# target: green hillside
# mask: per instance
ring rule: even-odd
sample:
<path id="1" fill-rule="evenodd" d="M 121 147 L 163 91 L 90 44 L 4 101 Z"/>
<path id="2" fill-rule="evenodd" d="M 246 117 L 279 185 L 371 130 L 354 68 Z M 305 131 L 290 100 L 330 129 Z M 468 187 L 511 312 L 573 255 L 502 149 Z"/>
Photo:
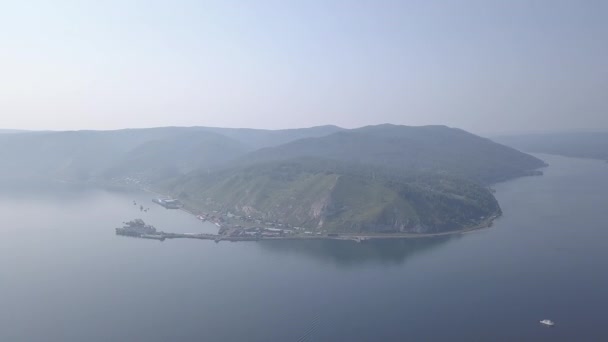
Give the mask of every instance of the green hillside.
<path id="1" fill-rule="evenodd" d="M 440 232 L 462 229 L 478 225 L 489 218 L 500 214 L 500 207 L 487 187 L 491 183 L 534 173 L 536 169 L 545 165 L 543 161 L 513 149 L 463 131 L 442 126 L 413 127 L 389 125 L 380 125 L 340 131 L 320 137 L 311 137 L 251 152 L 227 164 L 216 171 L 196 171 L 168 183 L 164 188 L 182 199 L 193 207 L 232 213 L 330 232 Z"/>
<path id="2" fill-rule="evenodd" d="M 209 174 L 192 174 L 172 184 L 171 191 L 191 206 L 208 210 L 215 210 L 258 218 L 262 220 L 283 222 L 291 225 L 332 232 L 392 233 L 397 232 L 439 232 L 462 229 L 479 224 L 486 218 L 500 213 L 500 208 L 489 190 L 474 183 L 452 178 L 433 175 L 418 175 L 407 178 L 393 179 L 388 177 L 366 176 L 367 170 L 363 165 L 359 170 L 354 164 L 344 168 L 350 172 L 338 171 L 340 163 L 310 159 L 263 163 L 247 167 Z"/>

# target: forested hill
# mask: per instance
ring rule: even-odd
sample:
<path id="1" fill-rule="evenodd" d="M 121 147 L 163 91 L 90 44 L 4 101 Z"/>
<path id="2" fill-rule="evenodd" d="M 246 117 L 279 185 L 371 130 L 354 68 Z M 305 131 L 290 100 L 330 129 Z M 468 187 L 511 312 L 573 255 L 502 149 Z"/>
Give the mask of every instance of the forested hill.
<path id="1" fill-rule="evenodd" d="M 197 127 L 181 128 L 175 127 L 110 131 L 28 132 L 17 134 L 0 134 L 0 159 L 4 163 L 0 175 L 4 180 L 14 176 L 22 180 L 41 178 L 96 183 L 152 187 L 180 198 L 195 208 L 238 213 L 328 232 L 439 232 L 469 228 L 481 224 L 500 213 L 500 209 L 487 184 L 529 174 L 545 164 L 537 158 L 458 129 L 441 126 L 407 127 L 386 124 L 349 130 L 333 126 L 278 131 Z"/>
<path id="2" fill-rule="evenodd" d="M 343 233 L 420 233 L 441 232 L 471 228 L 501 214 L 499 205 L 487 187 L 459 178 L 431 173 L 413 174 L 396 174 L 366 165 L 310 158 L 285 161 L 266 162 L 210 173 L 189 174 L 172 183 L 168 188 L 172 193 L 193 207 L 254 217 L 264 221 L 280 222 L 317 231 Z"/>
<path id="3" fill-rule="evenodd" d="M 343 130 L 321 137 L 305 138 L 274 147 L 261 149 L 247 154 L 227 164 L 216 172 L 200 171 L 190 173 L 167 184 L 168 191 L 195 207 L 250 216 L 328 232 L 362 232 L 369 233 L 392 232 L 440 232 L 470 228 L 484 223 L 487 219 L 501 214 L 500 207 L 486 185 L 490 183 L 529 174 L 546 164 L 539 159 L 461 130 L 440 126 L 413 127 L 389 125 L 380 125 L 351 130 Z"/>
<path id="4" fill-rule="evenodd" d="M 571 157 L 590 158 L 608 160 L 608 132 L 587 132 L 585 133 L 562 133 L 540 134 L 533 134 L 495 137 L 495 140 L 504 144 L 526 152 L 554 154 Z"/>
<path id="5" fill-rule="evenodd" d="M 443 173 L 476 181 L 481 183 L 488 184 L 529 174 L 533 170 L 545 165 L 543 161 L 529 155 L 461 130 L 442 126 L 431 126 L 413 127 L 392 125 L 369 126 L 358 129 L 342 131 L 322 137 L 302 139 L 278 146 L 259 150 L 245 156 L 241 160 L 244 164 L 265 161 L 287 160 L 292 158 L 311 157 L 344 161 L 393 169 L 400 172 L 422 172 Z"/>

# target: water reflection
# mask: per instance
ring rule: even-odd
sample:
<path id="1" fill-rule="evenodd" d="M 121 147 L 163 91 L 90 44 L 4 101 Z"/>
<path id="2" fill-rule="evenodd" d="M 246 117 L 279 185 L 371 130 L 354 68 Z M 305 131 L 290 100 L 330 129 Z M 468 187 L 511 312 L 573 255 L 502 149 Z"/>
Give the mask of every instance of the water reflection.
<path id="1" fill-rule="evenodd" d="M 135 218 L 141 218 L 163 230 L 175 232 L 216 232 L 215 226 L 202 224 L 194 218 L 179 211 L 168 211 L 152 204 L 151 199 L 152 195 L 142 192 L 102 188 L 83 184 L 75 184 L 56 182 L 47 182 L 13 183 L 0 181 L 0 200 L 16 205 L 18 203 L 35 211 L 46 212 L 50 209 L 55 210 L 47 213 L 52 217 L 58 215 L 57 211 L 66 211 L 74 215 L 76 211 L 81 213 L 77 217 L 88 220 L 87 212 L 91 210 L 114 218 L 112 223 L 108 223 L 109 230 L 123 221 Z M 257 245 L 266 251 L 274 253 L 300 255 L 340 266 L 351 266 L 363 264 L 399 265 L 415 255 L 428 251 L 459 237 L 459 235 L 428 238 L 375 240 L 362 242 L 330 240 L 274 241 L 260 241 Z M 135 200 L 150 207 L 150 211 L 143 213 L 131 203 Z"/>
<path id="2" fill-rule="evenodd" d="M 458 239 L 461 235 L 453 235 L 428 238 L 398 239 L 374 240 L 357 243 L 352 241 L 324 240 L 280 241 L 260 241 L 258 245 L 266 251 L 283 254 L 297 254 L 316 259 L 326 263 L 332 263 L 338 266 L 352 266 L 363 264 L 399 265 L 416 255 L 427 252 L 452 240 Z"/>

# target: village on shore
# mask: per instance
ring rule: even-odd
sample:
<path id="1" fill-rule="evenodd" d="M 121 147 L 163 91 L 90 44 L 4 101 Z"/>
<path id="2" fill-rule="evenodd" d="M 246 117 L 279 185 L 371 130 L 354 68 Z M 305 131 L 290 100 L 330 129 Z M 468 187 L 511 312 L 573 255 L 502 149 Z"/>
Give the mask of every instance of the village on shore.
<path id="1" fill-rule="evenodd" d="M 168 198 L 154 198 L 153 202 L 168 209 L 182 210 L 194 216 L 201 221 L 212 223 L 218 227 L 218 234 L 198 233 L 174 233 L 159 231 L 154 227 L 145 223 L 142 219 L 136 219 L 128 222 L 124 222 L 124 226 L 115 230 L 117 235 L 159 240 L 183 238 L 220 241 L 241 241 L 317 239 L 348 240 L 358 242 L 374 239 L 417 238 L 466 233 L 491 226 L 496 216 L 486 218 L 481 224 L 464 230 L 436 233 L 420 234 L 414 233 L 341 234 L 322 231 L 313 232 L 301 227 L 295 227 L 285 223 L 266 221 L 250 216 L 241 216 L 230 213 L 225 214 L 215 211 L 208 213 L 195 213 L 185 208 L 179 200 Z M 140 204 L 140 210 L 144 212 L 148 211 Z M 133 204 L 138 205 L 134 200 Z"/>
<path id="2" fill-rule="evenodd" d="M 173 233 L 158 231 L 155 227 L 148 225 L 141 219 L 125 222 L 123 227 L 116 229 L 116 234 L 126 236 L 160 240 L 179 238 L 185 238 L 221 241 L 255 241 L 265 239 L 311 239 L 328 238 L 352 240 L 359 242 L 365 239 L 364 237 L 342 236 L 338 234 L 323 232 L 313 232 L 300 227 L 295 227 L 288 224 L 270 221 L 265 221 L 249 216 L 240 216 L 229 213 L 223 214 L 216 211 L 209 213 L 202 213 L 196 214 L 185 208 L 179 200 L 167 198 L 157 198 L 152 201 L 168 209 L 179 209 L 195 216 L 201 221 L 215 224 L 218 228 L 217 234 L 195 233 Z M 140 211 L 148 211 L 140 204 Z M 134 205 L 138 204 L 134 201 Z"/>

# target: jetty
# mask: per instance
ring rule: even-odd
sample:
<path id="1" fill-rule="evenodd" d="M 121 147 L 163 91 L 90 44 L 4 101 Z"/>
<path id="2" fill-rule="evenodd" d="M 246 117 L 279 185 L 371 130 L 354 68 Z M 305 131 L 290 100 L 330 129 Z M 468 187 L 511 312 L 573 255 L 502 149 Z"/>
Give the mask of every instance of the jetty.
<path id="1" fill-rule="evenodd" d="M 166 239 L 171 239 L 186 238 L 190 239 L 213 240 L 217 242 L 224 240 L 225 241 L 254 241 L 259 240 L 259 237 L 254 235 L 248 236 L 234 236 L 213 234 L 197 233 L 171 233 L 159 231 L 153 226 L 147 224 L 141 219 L 136 219 L 128 222 L 124 222 L 124 226 L 119 228 L 115 228 L 116 235 L 164 241 Z"/>

